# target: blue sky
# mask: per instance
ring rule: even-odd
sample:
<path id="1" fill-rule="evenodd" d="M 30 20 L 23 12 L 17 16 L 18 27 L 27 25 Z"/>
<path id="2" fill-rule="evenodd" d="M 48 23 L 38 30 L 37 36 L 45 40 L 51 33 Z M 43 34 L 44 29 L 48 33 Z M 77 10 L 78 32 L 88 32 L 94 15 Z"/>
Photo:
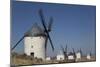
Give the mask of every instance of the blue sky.
<path id="1" fill-rule="evenodd" d="M 59 52 L 60 48 L 61 50 L 60 45 L 63 45 L 65 47 L 66 43 L 68 46 L 68 51 L 71 52 L 73 47 L 75 50 L 76 51 L 81 48 L 84 54 L 89 53 L 90 53 L 90 50 L 94 55 L 95 53 L 95 45 L 96 47 L 95 40 L 95 33 L 96 17 L 96 7 L 94 6 L 71 5 L 67 4 L 53 4 L 45 3 L 29 2 L 25 2 L 13 1 L 12 4 L 12 20 L 11 27 L 12 25 L 11 38 L 11 47 L 16 44 L 16 43 L 23 35 L 32 25 L 32 24 L 36 22 L 37 23 L 40 25 L 41 25 L 41 21 L 38 12 L 39 9 L 43 9 L 44 15 L 45 15 L 45 19 L 46 23 L 48 23 L 51 16 L 52 16 L 54 20 L 52 28 L 52 32 L 50 34 L 51 37 L 56 51 L 52 52 L 51 47 L 49 41 L 48 44 L 48 49 L 47 51 L 48 55 L 55 55 Z M 14 51 L 16 51 L 20 53 L 23 53 L 24 47 L 23 40 L 15 49 Z"/>

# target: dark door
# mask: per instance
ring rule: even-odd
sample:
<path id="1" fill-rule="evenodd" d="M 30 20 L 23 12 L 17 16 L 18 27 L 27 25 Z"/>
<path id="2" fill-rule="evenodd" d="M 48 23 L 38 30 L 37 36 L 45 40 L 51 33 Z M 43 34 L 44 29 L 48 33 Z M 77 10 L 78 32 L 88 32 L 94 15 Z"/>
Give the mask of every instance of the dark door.
<path id="1" fill-rule="evenodd" d="M 34 52 L 31 52 L 31 56 L 35 57 L 34 56 Z"/>

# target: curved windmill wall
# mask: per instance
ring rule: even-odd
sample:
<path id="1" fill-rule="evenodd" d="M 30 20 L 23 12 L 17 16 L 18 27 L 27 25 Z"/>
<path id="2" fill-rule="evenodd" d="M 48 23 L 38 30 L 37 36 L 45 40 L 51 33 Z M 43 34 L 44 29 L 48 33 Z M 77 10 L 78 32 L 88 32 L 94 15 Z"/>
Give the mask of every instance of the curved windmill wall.
<path id="1" fill-rule="evenodd" d="M 24 43 L 25 47 L 24 45 L 24 50 L 27 55 L 31 55 L 31 53 L 34 53 L 34 57 L 41 58 L 44 60 L 45 60 L 45 37 L 41 37 L 39 36 L 37 37 L 25 37 L 24 39 Z"/>

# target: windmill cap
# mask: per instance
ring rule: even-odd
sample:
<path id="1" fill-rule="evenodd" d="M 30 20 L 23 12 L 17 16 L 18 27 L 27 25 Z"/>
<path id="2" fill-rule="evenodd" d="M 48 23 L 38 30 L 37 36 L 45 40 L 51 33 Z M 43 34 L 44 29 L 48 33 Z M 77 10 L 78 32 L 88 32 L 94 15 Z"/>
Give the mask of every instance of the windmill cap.
<path id="1" fill-rule="evenodd" d="M 32 26 L 32 29 L 28 31 L 23 35 L 27 36 L 46 36 L 46 35 L 43 31 L 38 29 L 38 28 L 34 26 L 33 28 Z"/>

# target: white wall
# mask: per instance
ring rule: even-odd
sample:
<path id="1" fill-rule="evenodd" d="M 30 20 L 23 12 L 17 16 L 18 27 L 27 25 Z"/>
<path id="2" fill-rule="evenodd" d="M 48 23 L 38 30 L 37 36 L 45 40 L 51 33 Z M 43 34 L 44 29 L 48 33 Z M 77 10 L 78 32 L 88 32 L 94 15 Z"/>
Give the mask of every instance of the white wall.
<path id="1" fill-rule="evenodd" d="M 81 59 L 81 53 L 79 52 L 77 53 L 76 54 L 76 59 Z"/>
<path id="2" fill-rule="evenodd" d="M 48 61 L 52 59 L 50 57 L 46 57 L 47 62 Z"/>
<path id="3" fill-rule="evenodd" d="M 57 60 L 64 60 L 64 55 L 57 55 Z"/>
<path id="4" fill-rule="evenodd" d="M 45 37 L 25 37 L 24 39 L 24 43 L 25 47 L 24 45 L 24 50 L 27 55 L 30 55 L 31 52 L 34 52 L 34 57 L 41 58 L 44 60 L 45 60 Z M 33 45 L 33 49 L 32 47 Z"/>
<path id="5" fill-rule="evenodd" d="M 90 60 L 91 58 L 90 54 L 87 54 L 86 58 L 88 59 L 86 60 Z"/>
<path id="6" fill-rule="evenodd" d="M 75 59 L 73 55 L 70 55 L 69 54 L 68 59 L 71 60 Z"/>

